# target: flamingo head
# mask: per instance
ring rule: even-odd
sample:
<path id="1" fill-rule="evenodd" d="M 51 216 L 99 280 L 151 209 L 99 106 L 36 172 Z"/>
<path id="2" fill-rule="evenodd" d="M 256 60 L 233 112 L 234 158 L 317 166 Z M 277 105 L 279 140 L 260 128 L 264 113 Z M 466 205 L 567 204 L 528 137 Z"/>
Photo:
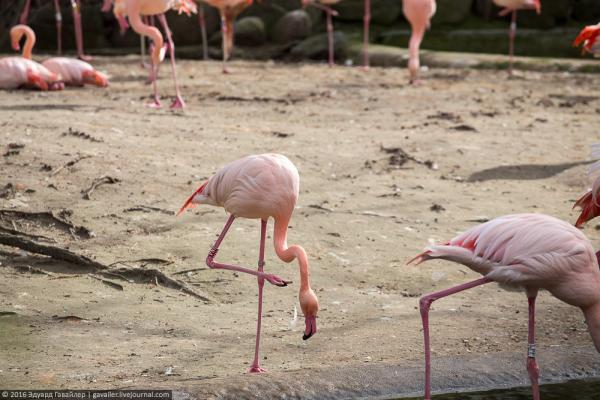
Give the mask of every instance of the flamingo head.
<path id="1" fill-rule="evenodd" d="M 20 40 L 24 33 L 22 30 L 13 28 L 10 32 L 11 41 L 11 45 L 12 49 L 16 51 L 20 51 Z"/>
<path id="2" fill-rule="evenodd" d="M 308 288 L 307 290 L 301 291 L 299 297 L 301 308 L 303 312 L 305 319 L 305 323 L 306 327 L 303 336 L 303 340 L 306 340 L 313 336 L 317 331 L 316 317 L 319 309 L 318 299 L 316 295 L 312 289 Z"/>
<path id="3" fill-rule="evenodd" d="M 595 25 L 591 26 L 588 26 L 583 29 L 574 41 L 572 45 L 577 46 L 583 44 L 583 52 L 594 52 L 596 43 L 600 34 L 600 25 Z"/>
<path id="4" fill-rule="evenodd" d="M 107 75 L 98 71 L 94 70 L 89 70 L 82 73 L 83 82 L 87 84 L 91 84 L 100 87 L 108 87 L 108 79 Z"/>

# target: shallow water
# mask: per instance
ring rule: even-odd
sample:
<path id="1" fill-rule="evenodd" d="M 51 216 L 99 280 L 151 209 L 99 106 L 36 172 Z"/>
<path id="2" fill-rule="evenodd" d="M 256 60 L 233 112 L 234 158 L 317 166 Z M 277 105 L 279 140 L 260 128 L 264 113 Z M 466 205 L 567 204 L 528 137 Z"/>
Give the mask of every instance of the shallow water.
<path id="1" fill-rule="evenodd" d="M 542 385 L 540 388 L 540 397 L 544 400 L 600 400 L 600 379 L 582 380 L 571 381 L 561 384 L 554 384 Z M 479 392 L 461 393 L 437 395 L 432 396 L 432 399 L 439 400 L 528 400 L 532 399 L 531 391 L 530 387 L 519 388 Z M 412 398 L 416 400 L 421 398 Z"/>

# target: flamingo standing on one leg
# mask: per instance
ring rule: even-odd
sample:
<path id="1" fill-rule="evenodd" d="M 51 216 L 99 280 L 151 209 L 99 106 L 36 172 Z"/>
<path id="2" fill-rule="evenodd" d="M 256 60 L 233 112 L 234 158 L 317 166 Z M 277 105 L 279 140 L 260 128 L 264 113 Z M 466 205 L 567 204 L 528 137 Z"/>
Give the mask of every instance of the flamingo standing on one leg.
<path id="1" fill-rule="evenodd" d="M 579 33 L 573 44 L 576 47 L 582 45 L 583 53 L 588 52 L 593 54 L 596 56 L 600 56 L 600 42 L 598 42 L 598 38 L 600 35 L 600 24 L 587 26 Z"/>
<path id="2" fill-rule="evenodd" d="M 331 5 L 337 4 L 340 0 L 301 0 L 304 7 L 311 5 L 321 9 L 325 12 L 326 16 L 326 25 L 328 36 L 328 63 L 331 68 L 334 64 L 334 36 L 332 16 L 338 16 L 338 12 L 332 9 Z"/>
<path id="3" fill-rule="evenodd" d="M 419 83 L 418 76 L 420 66 L 419 53 L 419 49 L 426 30 L 430 27 L 430 21 L 436 11 L 436 4 L 435 0 L 403 0 L 403 11 L 405 16 L 411 25 L 412 32 L 409 44 L 409 57 L 408 66 L 410 77 L 410 83 L 413 84 Z"/>
<path id="4" fill-rule="evenodd" d="M 535 9 L 539 15 L 541 12 L 541 0 L 493 0 L 494 3 L 499 6 L 505 8 L 498 14 L 501 16 L 505 16 L 512 13 L 509 35 L 509 75 L 513 74 L 514 41 L 516 35 L 517 23 L 517 11 L 525 9 Z"/>
<path id="5" fill-rule="evenodd" d="M 208 4 L 218 9 L 220 14 L 221 20 L 222 40 L 223 60 L 222 69 L 225 74 L 230 73 L 226 66 L 226 61 L 228 60 L 233 49 L 233 42 L 234 36 L 233 27 L 235 18 L 245 9 L 253 3 L 253 0 L 203 0 Z"/>
<path id="6" fill-rule="evenodd" d="M 529 323 L 527 368 L 532 385 L 534 400 L 540 400 L 538 383 L 539 373 L 535 357 L 535 300 L 539 289 L 546 289 L 558 299 L 583 310 L 595 348 L 600 352 L 600 271 L 597 258 L 589 241 L 582 232 L 570 224 L 552 217 L 540 214 L 521 214 L 500 217 L 470 229 L 445 244 L 432 246 L 409 262 L 417 261 L 417 264 L 432 259 L 444 259 L 462 264 L 483 275 L 480 279 L 424 296 L 420 300 L 420 309 L 423 322 L 425 353 L 425 399 L 431 399 L 430 374 L 429 309 L 432 301 L 490 282 L 496 282 L 506 286 L 523 288 L 527 294 L 529 306 Z"/>
<path id="7" fill-rule="evenodd" d="M 40 64 L 31 60 L 32 49 L 35 43 L 35 36 L 26 39 L 23 49 L 23 56 L 11 57 L 5 57 L 0 59 L 0 89 L 15 89 L 23 86 L 39 88 L 41 90 L 46 90 L 51 89 L 58 90 L 62 89 L 63 85 L 59 83 L 60 76 L 50 71 Z M 18 25 L 10 29 L 10 34 L 12 46 L 14 50 L 20 50 L 20 46 L 19 42 L 22 36 L 22 31 L 32 29 L 24 25 Z"/>
<path id="8" fill-rule="evenodd" d="M 287 246 L 287 229 L 298 197 L 299 187 L 299 177 L 297 169 L 287 157 L 277 154 L 250 155 L 226 165 L 189 197 L 178 214 L 197 204 L 206 204 L 225 208 L 230 216 L 223 230 L 207 256 L 206 263 L 211 268 L 231 270 L 251 274 L 258 278 L 258 317 L 254 359 L 249 372 L 264 372 L 259 363 L 259 354 L 262 308 L 262 293 L 265 280 L 277 286 L 287 286 L 290 282 L 275 275 L 264 272 L 264 252 L 267 224 L 270 217 L 274 218 L 274 245 L 277 256 L 284 262 L 290 262 L 297 258 L 299 264 L 300 280 L 299 301 L 305 317 L 305 328 L 303 339 L 308 339 L 317 332 L 316 318 L 319 307 L 317 297 L 310 286 L 309 266 L 305 250 L 297 245 Z M 239 266 L 220 263 L 214 260 L 220 245 L 233 222 L 238 217 L 261 220 L 261 234 L 258 267 L 257 271 Z"/>
<path id="9" fill-rule="evenodd" d="M 91 57 L 84 54 L 83 43 L 83 37 L 80 8 L 81 9 L 80 0 L 70 0 L 73 13 L 74 26 L 76 43 L 78 57 L 83 60 L 89 61 Z M 54 0 L 57 34 L 57 39 L 58 55 L 62 54 L 62 13 L 61 15 L 59 0 Z M 27 24 L 28 17 L 30 10 L 31 0 L 26 0 L 20 19 L 20 24 L 25 25 Z"/>

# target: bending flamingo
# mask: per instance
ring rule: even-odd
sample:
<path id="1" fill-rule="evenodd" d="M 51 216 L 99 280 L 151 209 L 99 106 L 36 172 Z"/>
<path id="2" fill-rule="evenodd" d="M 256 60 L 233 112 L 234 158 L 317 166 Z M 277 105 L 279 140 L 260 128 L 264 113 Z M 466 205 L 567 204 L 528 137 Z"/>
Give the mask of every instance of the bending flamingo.
<path id="1" fill-rule="evenodd" d="M 108 80 L 105 74 L 95 70 L 91 65 L 84 61 L 72 58 L 56 57 L 45 61 L 41 64 L 52 72 L 61 76 L 61 82 L 67 85 L 82 86 L 85 84 L 93 84 L 102 87 L 108 86 Z M 14 36 L 14 40 L 18 49 L 18 44 L 22 36 L 27 37 L 23 49 L 22 57 L 32 60 L 32 49 L 36 40 L 35 32 L 29 27 L 25 25 L 18 25 L 12 28 L 11 32 Z"/>
<path id="2" fill-rule="evenodd" d="M 233 49 L 233 42 L 234 36 L 233 27 L 235 18 L 245 9 L 253 3 L 253 0 L 203 0 L 208 4 L 218 9 L 221 17 L 222 43 L 223 58 L 222 65 L 223 73 L 230 73 L 226 66 L 226 61 L 228 60 Z"/>
<path id="3" fill-rule="evenodd" d="M 70 0 L 73 13 L 73 17 L 74 23 L 76 44 L 78 57 L 83 60 L 89 61 L 91 57 L 84 54 L 83 45 L 83 38 L 81 16 L 80 8 L 81 9 L 80 0 Z M 59 0 L 54 0 L 57 32 L 57 39 L 58 55 L 62 54 L 62 13 L 61 15 Z M 20 24 L 25 25 L 27 24 L 28 17 L 30 10 L 31 0 L 26 0 L 20 19 Z"/>
<path id="4" fill-rule="evenodd" d="M 517 11 L 525 9 L 535 9 L 539 15 L 541 12 L 541 0 L 493 0 L 494 3 L 499 6 L 505 8 L 498 14 L 501 16 L 505 16 L 512 13 L 511 23 L 509 33 L 509 75 L 513 74 L 514 40 L 516 35 L 517 21 Z"/>
<path id="5" fill-rule="evenodd" d="M 535 357 L 535 300 L 539 289 L 546 289 L 557 298 L 571 305 L 580 307 L 584 314 L 595 347 L 600 353 L 600 271 L 597 258 L 588 239 L 574 226 L 552 217 L 540 214 L 520 214 L 500 217 L 470 229 L 445 244 L 432 246 L 409 262 L 419 263 L 432 259 L 444 259 L 462 264 L 483 275 L 482 278 L 451 288 L 423 296 L 420 300 L 420 309 L 423 323 L 425 352 L 425 399 L 430 399 L 430 372 L 429 309 L 432 302 L 458 292 L 491 282 L 497 282 L 502 285 L 524 289 L 528 298 L 529 310 L 527 368 L 532 385 L 534 400 L 540 400 L 538 383 L 539 373 Z"/>
<path id="6" fill-rule="evenodd" d="M 600 215 L 600 161 L 597 161 L 590 167 L 589 174 L 592 179 L 592 187 L 575 203 L 574 208 L 578 207 L 582 209 L 581 213 L 575 224 L 576 227 L 581 227 L 583 224 L 599 215 Z M 600 159 L 600 143 L 592 144 L 592 158 Z"/>
<path id="7" fill-rule="evenodd" d="M 409 57 L 408 66 L 411 84 L 419 83 L 418 76 L 420 66 L 419 53 L 420 45 L 423 39 L 425 32 L 430 26 L 430 21 L 436 11 L 436 4 L 435 0 L 403 0 L 403 11 L 405 16 L 411 25 L 412 32 L 409 44 Z"/>
<path id="8" fill-rule="evenodd" d="M 332 17 L 338 15 L 338 12 L 332 9 L 331 5 L 337 4 L 340 0 L 301 0 L 304 7 L 311 5 L 321 9 L 325 12 L 326 16 L 326 25 L 328 36 L 328 63 L 331 68 L 334 64 L 334 45 L 333 26 Z"/>
<path id="9" fill-rule="evenodd" d="M 585 53 L 586 51 L 595 55 L 600 55 L 600 42 L 598 42 L 598 38 L 600 35 L 600 24 L 587 26 L 579 33 L 573 44 L 575 47 L 582 45 L 583 52 Z"/>
<path id="10" fill-rule="evenodd" d="M 287 246 L 287 229 L 298 197 L 299 187 L 299 177 L 297 169 L 287 157 L 277 154 L 263 154 L 244 157 L 225 166 L 201 186 L 188 199 L 178 213 L 197 204 L 205 204 L 222 207 L 231 214 L 220 235 L 207 256 L 206 263 L 211 268 L 232 270 L 257 276 L 258 282 L 258 314 L 254 361 L 249 372 L 264 372 L 259 363 L 259 354 L 262 308 L 262 294 L 265 280 L 276 286 L 286 286 L 291 282 L 263 271 L 265 242 L 268 219 L 272 217 L 274 221 L 274 245 L 277 256 L 286 263 L 298 259 L 300 278 L 299 301 L 305 317 L 305 328 L 303 339 L 308 339 L 317 332 L 316 318 L 319 307 L 317 297 L 310 286 L 309 266 L 305 250 L 297 245 Z M 234 221 L 238 217 L 261 220 L 261 235 L 259 252 L 258 271 L 235 265 L 224 264 L 214 261 L 221 243 Z"/>
<path id="11" fill-rule="evenodd" d="M 0 58 L 0 89 L 15 89 L 21 87 L 35 87 L 41 90 L 56 89 L 62 89 L 62 85 L 59 82 L 60 76 L 50 71 L 40 64 L 31 60 L 31 53 L 35 42 L 35 38 L 28 37 L 23 48 L 23 56 L 9 57 Z M 17 25 L 10 30 L 12 48 L 16 50 L 20 50 L 20 46 L 19 41 L 22 36 L 22 30 L 32 30 L 28 27 L 23 25 Z"/>

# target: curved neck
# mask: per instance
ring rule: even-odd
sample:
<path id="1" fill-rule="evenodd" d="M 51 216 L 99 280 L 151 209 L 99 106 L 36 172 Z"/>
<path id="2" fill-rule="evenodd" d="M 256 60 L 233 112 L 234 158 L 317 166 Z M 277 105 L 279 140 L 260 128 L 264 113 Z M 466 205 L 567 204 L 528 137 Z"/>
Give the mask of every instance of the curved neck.
<path id="1" fill-rule="evenodd" d="M 154 46 L 152 57 L 153 61 L 157 66 L 160 62 L 160 53 L 163 46 L 163 38 L 159 30 L 155 27 L 144 24 L 141 18 L 139 7 L 139 2 L 130 2 L 126 2 L 127 9 L 126 12 L 132 29 L 139 34 L 147 36 L 152 39 Z"/>
<path id="2" fill-rule="evenodd" d="M 600 302 L 598 302 L 590 307 L 582 308 L 582 310 L 585 316 L 588 327 L 589 332 L 593 342 L 598 352 L 600 352 Z"/>
<path id="3" fill-rule="evenodd" d="M 23 47 L 22 53 L 22 57 L 28 59 L 32 59 L 32 50 L 34 46 L 36 41 L 36 37 L 34 32 L 29 26 L 23 25 L 19 25 L 13 28 L 14 33 L 17 37 L 17 42 L 20 41 L 23 36 L 25 36 L 25 43 Z"/>
<path id="4" fill-rule="evenodd" d="M 310 289 L 310 269 L 308 263 L 306 252 L 301 246 L 295 245 L 288 247 L 287 242 L 287 233 L 289 218 L 275 218 L 274 239 L 275 250 L 278 257 L 283 261 L 288 263 L 296 259 L 298 260 L 301 281 L 300 286 L 300 292 Z"/>

